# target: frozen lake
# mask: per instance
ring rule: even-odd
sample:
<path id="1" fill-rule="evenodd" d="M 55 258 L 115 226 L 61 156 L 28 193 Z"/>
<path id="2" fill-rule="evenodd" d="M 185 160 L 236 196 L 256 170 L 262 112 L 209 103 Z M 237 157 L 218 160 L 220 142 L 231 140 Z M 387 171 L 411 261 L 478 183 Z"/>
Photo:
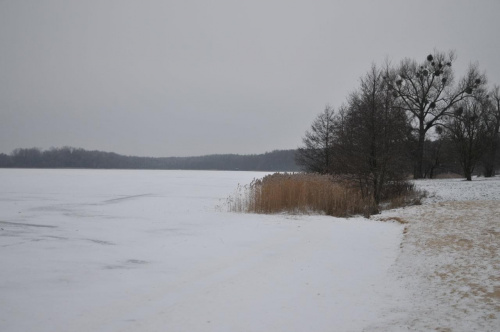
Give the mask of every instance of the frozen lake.
<path id="1" fill-rule="evenodd" d="M 402 307 L 408 296 L 388 271 L 398 255 L 403 226 L 358 218 L 342 219 L 320 216 L 250 215 L 230 213 L 218 208 L 237 187 L 265 174 L 250 172 L 93 170 L 38 170 L 0 169 L 0 330 L 5 331 L 338 331 L 360 331 L 371 326 L 382 326 L 404 314 Z"/>

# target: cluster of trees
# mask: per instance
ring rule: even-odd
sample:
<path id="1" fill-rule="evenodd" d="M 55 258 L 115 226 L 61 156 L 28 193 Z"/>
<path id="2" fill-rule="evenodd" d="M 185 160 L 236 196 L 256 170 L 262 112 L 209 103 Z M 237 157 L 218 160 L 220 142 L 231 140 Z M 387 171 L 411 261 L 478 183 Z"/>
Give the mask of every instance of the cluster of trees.
<path id="1" fill-rule="evenodd" d="M 298 171 L 299 169 L 294 160 L 295 150 L 279 150 L 257 155 L 239 155 L 235 154 L 213 155 L 194 157 L 170 157 L 160 158 L 125 156 L 110 152 L 90 151 L 79 148 L 65 147 L 61 148 L 54 148 L 44 151 L 37 148 L 21 149 L 15 149 L 10 155 L 0 154 L 0 167 L 35 168 L 87 168 L 110 169 L 174 169 L 197 170 L 234 170 L 257 171 Z"/>
<path id="2" fill-rule="evenodd" d="M 387 184 L 405 180 L 412 172 L 415 179 L 433 177 L 438 171 L 455 171 L 459 168 L 465 177 L 470 181 L 477 165 L 482 165 L 484 176 L 494 176 L 499 157 L 500 95 L 498 86 L 488 89 L 485 74 L 481 73 L 477 65 L 471 65 L 463 77 L 455 81 L 452 65 L 455 59 L 455 53 L 434 52 L 421 62 L 406 58 L 396 67 L 387 62 L 382 66 L 374 66 L 361 78 L 359 87 L 347 97 L 346 102 L 336 110 L 328 106 L 315 120 L 303 139 L 304 146 L 298 149 L 296 157 L 297 163 L 306 171 L 350 176 L 363 184 L 378 203 L 383 196 Z"/>

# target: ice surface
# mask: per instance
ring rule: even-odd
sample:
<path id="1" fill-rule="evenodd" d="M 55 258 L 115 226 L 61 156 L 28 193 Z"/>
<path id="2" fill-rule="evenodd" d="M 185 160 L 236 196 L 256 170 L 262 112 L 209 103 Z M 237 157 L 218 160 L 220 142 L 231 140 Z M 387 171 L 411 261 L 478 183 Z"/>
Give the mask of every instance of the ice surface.
<path id="1" fill-rule="evenodd" d="M 369 326 L 397 326 L 390 323 L 406 321 L 408 296 L 402 285 L 388 272 L 398 257 L 403 228 L 400 224 L 353 218 L 345 220 L 322 216 L 250 215 L 229 213 L 217 208 L 239 183 L 245 184 L 264 173 L 238 172 L 86 170 L 31 170 L 1 169 L 0 175 L 0 326 L 3 331 L 360 331 Z"/>

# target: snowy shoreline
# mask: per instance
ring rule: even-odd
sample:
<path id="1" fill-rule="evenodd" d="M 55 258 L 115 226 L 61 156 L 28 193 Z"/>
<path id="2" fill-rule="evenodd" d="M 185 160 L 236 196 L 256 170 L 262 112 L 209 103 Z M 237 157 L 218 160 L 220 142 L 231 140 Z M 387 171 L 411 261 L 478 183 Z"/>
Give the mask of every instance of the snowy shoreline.
<path id="1" fill-rule="evenodd" d="M 214 208 L 238 186 L 264 174 L 258 172 L 49 170 L 0 170 L 0 247 L 2 251 L 0 258 L 0 325 L 4 331 L 329 331 L 387 331 L 441 329 L 455 331 L 492 331 L 499 318 L 490 312 L 498 303 L 498 280 L 488 278 L 489 273 L 498 274 L 498 260 L 492 260 L 480 265 L 466 259 L 471 250 L 446 252 L 446 244 L 436 243 L 439 248 L 437 257 L 425 244 L 432 240 L 428 235 L 439 234 L 424 220 L 439 220 L 454 211 L 454 217 L 464 215 L 475 223 L 452 221 L 477 237 L 470 238 L 446 228 L 441 229 L 444 235 L 455 235 L 457 244 L 465 245 L 486 235 L 492 237 L 487 248 L 498 256 L 498 200 L 500 196 L 500 179 L 467 182 L 455 180 L 418 181 L 417 185 L 433 193 L 422 205 L 384 212 L 380 217 L 398 216 L 408 221 L 409 225 L 358 218 L 341 219 L 323 216 L 251 215 L 221 212 Z M 448 265 L 470 270 L 469 280 L 482 282 L 476 289 L 477 297 L 462 298 L 467 291 Z M 442 202 L 458 195 L 461 200 L 479 201 L 478 209 L 463 202 Z M 459 288 L 447 288 L 446 280 L 452 280 Z M 490 304 L 482 301 L 491 293 Z M 475 273 L 482 273 L 485 278 L 477 279 Z M 432 296 L 443 291 L 446 295 Z"/>
<path id="2" fill-rule="evenodd" d="M 405 309 L 410 313 L 409 318 L 394 322 L 385 328 L 389 331 L 398 331 L 398 327 L 419 331 L 433 330 L 442 331 L 497 331 L 500 324 L 500 246 L 500 177 L 494 178 L 476 178 L 471 182 L 460 179 L 426 180 L 415 181 L 418 188 L 428 191 L 429 195 L 422 206 L 414 206 L 385 212 L 374 219 L 389 219 L 394 216 L 407 222 L 401 252 L 391 270 L 411 294 L 412 304 Z"/>

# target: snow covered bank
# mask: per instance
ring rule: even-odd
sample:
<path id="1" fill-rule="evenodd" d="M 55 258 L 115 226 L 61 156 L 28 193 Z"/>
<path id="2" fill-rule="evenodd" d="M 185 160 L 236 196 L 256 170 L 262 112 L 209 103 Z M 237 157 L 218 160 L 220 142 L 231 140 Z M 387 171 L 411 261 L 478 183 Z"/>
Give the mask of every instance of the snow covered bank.
<path id="1" fill-rule="evenodd" d="M 474 176 L 473 181 L 467 181 L 463 179 L 434 179 L 430 180 L 428 179 L 415 181 L 418 188 L 425 190 L 429 193 L 429 197 L 425 199 L 425 203 L 431 203 L 451 201 L 468 201 L 491 200 L 500 200 L 500 177 L 498 176 L 493 178 L 475 177 Z"/>
<path id="2" fill-rule="evenodd" d="M 384 212 L 378 219 L 385 219 L 395 216 L 408 222 L 401 253 L 391 271 L 404 283 L 404 287 L 410 292 L 412 301 L 409 307 L 407 319 L 393 322 L 387 329 L 393 328 L 398 326 L 417 331 L 482 331 L 500 331 L 500 177 L 490 179 L 478 178 L 471 182 L 456 179 L 448 180 L 428 180 L 416 181 L 417 186 L 430 192 L 430 196 L 424 205 Z M 378 326 L 380 331 L 384 326 Z"/>
<path id="3" fill-rule="evenodd" d="M 246 184 L 265 173 L 237 172 L 77 170 L 2 170 L 0 178 L 0 331 L 338 331 L 497 331 L 500 324 L 500 261 L 500 178 L 473 181 L 451 180 L 417 181 L 417 185 L 431 193 L 422 205 L 384 212 L 378 219 L 397 217 L 407 221 L 406 225 L 360 218 L 340 219 L 322 216 L 250 215 L 222 212 L 217 208 L 239 184 Z"/>
<path id="4" fill-rule="evenodd" d="M 408 294 L 389 272 L 398 255 L 403 225 L 356 218 L 346 220 L 320 216 L 275 216 L 232 214 L 214 209 L 237 187 L 265 174 L 245 172 L 58 170 L 3 170 L 0 174 L 0 323 L 2 331 L 359 331 L 407 319 Z"/>

